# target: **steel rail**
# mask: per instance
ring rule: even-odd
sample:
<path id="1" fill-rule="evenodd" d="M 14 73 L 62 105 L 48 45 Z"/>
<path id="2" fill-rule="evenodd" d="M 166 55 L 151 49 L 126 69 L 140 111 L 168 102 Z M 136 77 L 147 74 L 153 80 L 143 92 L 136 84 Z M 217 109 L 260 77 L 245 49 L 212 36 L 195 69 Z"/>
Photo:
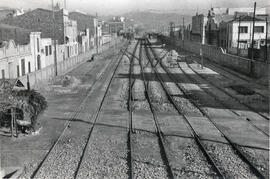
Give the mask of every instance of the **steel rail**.
<path id="1" fill-rule="evenodd" d="M 220 170 L 215 163 L 213 159 L 206 149 L 204 145 L 203 145 L 199 136 L 189 121 L 187 117 L 183 114 L 182 115 L 182 111 L 179 107 L 176 102 L 169 93 L 163 81 L 155 68 L 156 68 L 153 62 L 147 47 L 145 47 L 145 50 L 153 70 L 154 70 L 155 74 L 161 85 L 169 100 L 175 108 L 180 115 L 183 116 L 184 121 L 187 123 L 193 137 L 195 141 L 199 148 L 202 152 L 211 166 L 213 170 L 214 171 L 215 171 L 219 178 L 225 178 L 223 174 Z"/>
<path id="2" fill-rule="evenodd" d="M 230 106 L 226 104 L 226 103 L 219 99 L 212 93 L 208 91 L 203 89 L 203 91 L 209 95 L 210 96 L 211 96 L 217 101 L 224 107 L 230 111 L 234 114 L 238 116 L 241 120 L 242 119 L 241 115 L 236 112 L 232 109 L 230 109 Z M 187 60 L 185 60 L 187 64 L 187 65 L 192 71 L 203 79 L 207 82 L 209 83 L 227 95 L 228 94 L 224 92 L 226 91 L 216 85 L 212 82 L 208 80 L 202 75 L 192 68 L 187 62 Z M 246 122 L 247 120 L 253 127 L 264 135 L 268 137 L 269 137 L 269 134 L 268 134 L 264 131 L 258 127 L 251 121 L 250 120 L 247 116 L 246 118 Z M 183 71 L 183 70 L 179 64 L 180 63 L 177 63 L 180 70 Z M 195 81 L 197 80 L 192 80 Z M 185 73 L 184 71 L 183 73 Z"/>
<path id="3" fill-rule="evenodd" d="M 203 115 L 207 117 L 207 118 L 215 127 L 222 135 L 228 142 L 232 147 L 236 153 L 250 168 L 253 173 L 259 178 L 266 178 L 253 164 L 253 163 L 249 161 L 245 155 L 238 147 L 237 143 L 233 142 L 231 138 L 226 135 L 220 128 L 211 118 L 205 111 L 205 110 L 200 107 L 194 100 L 190 100 L 191 103 L 202 112 Z M 155 57 L 156 60 L 157 58 L 157 63 L 159 63 L 162 68 L 168 75 L 176 85 L 183 93 L 187 98 L 188 100 L 188 96 L 189 96 L 184 88 L 178 84 L 176 79 L 171 75 L 167 69 L 168 68 L 165 68 L 161 62 L 155 54 L 154 50 L 150 47 L 149 49 L 150 49 L 152 53 Z M 185 74 L 188 79 L 192 80 L 190 76 L 188 76 L 183 70 L 183 74 Z"/>
<path id="4" fill-rule="evenodd" d="M 159 145 L 161 149 L 161 154 L 164 164 L 165 162 L 167 172 L 168 174 L 168 178 L 175 178 L 173 172 L 172 168 L 169 161 L 165 146 L 163 137 L 162 136 L 162 132 L 158 123 L 157 118 L 156 112 L 153 107 L 151 98 L 150 98 L 149 94 L 149 90 L 148 85 L 149 87 L 149 81 L 146 82 L 144 71 L 144 68 L 142 64 L 142 40 L 139 41 L 141 41 L 140 45 L 139 58 L 139 63 L 141 70 L 141 75 L 144 83 L 145 91 L 145 96 L 149 105 L 155 125 L 156 130 L 156 134 L 158 137 Z"/>
<path id="5" fill-rule="evenodd" d="M 30 178 L 35 178 L 38 172 L 42 167 L 45 161 L 46 161 L 50 154 L 58 144 L 60 140 L 64 135 L 67 129 L 70 125 L 72 121 L 76 120 L 77 117 L 81 112 L 84 108 L 84 106 L 88 97 L 92 94 L 93 91 L 95 86 L 96 86 L 98 81 L 102 79 L 104 77 L 105 71 L 99 76 L 99 77 L 95 79 L 93 83 L 87 90 L 80 100 L 81 100 L 80 104 L 76 107 L 74 111 L 75 111 L 71 117 L 66 121 L 64 125 L 64 129 L 62 130 L 60 134 L 49 149 L 45 155 L 36 168 L 31 175 Z M 110 64 L 114 63 L 111 60 Z"/>

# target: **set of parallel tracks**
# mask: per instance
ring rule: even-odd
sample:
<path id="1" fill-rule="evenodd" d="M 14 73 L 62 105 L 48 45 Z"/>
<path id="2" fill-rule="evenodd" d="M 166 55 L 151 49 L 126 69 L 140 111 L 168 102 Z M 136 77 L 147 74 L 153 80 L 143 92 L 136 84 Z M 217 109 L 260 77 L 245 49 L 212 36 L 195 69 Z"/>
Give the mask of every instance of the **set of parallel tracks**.
<path id="1" fill-rule="evenodd" d="M 219 177 L 224 178 L 223 174 L 222 174 L 217 166 L 200 141 L 200 138 L 193 128 L 189 121 L 185 116 L 181 114 L 181 110 L 178 106 L 177 104 L 171 96 L 165 86 L 162 79 L 157 72 L 155 68 L 155 67 L 158 63 L 167 74 L 168 76 L 174 83 L 187 99 L 189 99 L 189 96 L 185 89 L 177 83 L 177 79 L 173 76 L 170 73 L 162 63 L 156 55 L 153 49 L 149 45 L 148 49 L 146 46 L 145 48 L 148 55 L 148 59 L 151 60 L 152 69 L 156 72 L 155 73 L 161 84 L 168 97 L 168 98 L 179 113 L 179 114 L 183 116 L 185 120 L 191 129 L 192 132 L 195 140 L 198 145 L 205 155 L 207 159 L 212 166 L 214 170 L 219 176 Z M 239 149 L 239 145 L 232 141 L 232 139 L 225 134 L 220 128 L 211 118 L 195 101 L 191 100 L 190 101 L 195 107 L 199 109 L 202 114 L 207 117 L 207 118 L 223 136 L 228 142 L 234 150 L 239 157 L 249 166 L 251 171 L 259 178 L 266 178 L 253 164 L 252 162 L 248 160 L 248 159 L 243 152 Z M 151 58 L 150 54 L 148 51 L 149 48 L 155 58 Z M 155 65 L 154 64 L 152 60 L 154 59 L 157 61 Z M 147 43 L 151 44 L 148 39 L 146 39 Z M 184 74 L 188 76 L 186 77 L 189 78 L 188 74 Z"/>
<path id="2" fill-rule="evenodd" d="M 127 139 L 128 147 L 128 156 L 129 174 L 129 178 L 132 179 L 134 178 L 134 174 L 133 151 L 132 139 L 133 127 L 132 120 L 133 122 L 133 91 L 132 91 L 135 80 L 132 75 L 133 75 L 134 59 L 134 58 L 139 42 L 137 42 L 132 53 L 132 57 L 129 57 L 130 61 L 129 66 L 129 85 L 128 98 L 127 105 L 129 113 L 128 126 L 128 141 Z"/>
<path id="3" fill-rule="evenodd" d="M 221 178 L 225 178 L 223 174 L 217 166 L 213 159 L 206 149 L 201 140 L 199 136 L 189 121 L 187 117 L 183 114 L 182 115 L 182 111 L 179 107 L 176 102 L 169 93 L 167 88 L 159 74 L 156 69 L 156 65 L 159 63 L 154 64 L 153 59 L 150 54 L 148 50 L 149 47 L 145 46 L 145 50 L 146 54 L 154 72 L 155 72 L 155 75 L 159 81 L 164 91 L 168 98 L 168 99 L 180 115 L 181 115 L 188 126 L 191 132 L 191 134 L 195 142 L 201 151 L 204 155 L 211 166 L 213 171 L 216 173 L 217 177 Z M 149 45 L 149 40 L 148 42 L 146 38 L 146 40 Z M 154 59 L 157 59 L 157 57 L 154 57 Z M 154 54 L 153 51 L 152 53 Z"/>
<path id="4" fill-rule="evenodd" d="M 237 112 L 232 109 L 229 108 L 231 107 L 224 102 L 218 98 L 217 98 L 215 94 L 212 93 L 205 90 L 204 90 L 208 95 L 212 97 L 220 104 L 225 108 L 227 109 L 234 114 L 240 118 L 241 118 L 241 115 L 237 113 Z M 206 81 L 210 84 L 212 85 L 230 97 L 234 97 L 232 95 L 228 95 L 230 94 L 222 88 L 218 86 L 214 83 L 208 80 L 202 75 L 195 70 L 189 65 L 187 61 L 186 62 L 187 66 L 196 74 Z M 269 134 L 264 131 L 258 127 L 247 117 L 246 116 L 246 121 L 250 123 L 254 128 L 264 135 L 268 137 L 269 137 Z M 195 80 L 188 76 L 186 73 L 179 64 L 180 63 L 177 63 L 179 68 L 183 73 L 184 74 L 189 77 L 189 79 L 195 82 Z M 260 113 L 256 112 L 255 113 L 261 116 Z M 265 119 L 264 117 L 263 119 Z M 268 118 L 267 120 L 269 120 Z"/>
<path id="5" fill-rule="evenodd" d="M 168 174 L 168 178 L 175 178 L 173 172 L 172 168 L 169 162 L 168 155 L 165 146 L 164 141 L 160 127 L 158 122 L 157 119 L 156 111 L 154 109 L 152 103 L 152 101 L 149 95 L 149 87 L 148 89 L 149 83 L 150 82 L 145 80 L 144 68 L 142 62 L 142 46 L 143 41 L 140 40 L 139 60 L 139 63 L 141 71 L 141 75 L 143 80 L 145 92 L 145 96 L 150 108 L 154 122 L 156 130 L 157 138 L 158 136 L 159 146 L 160 146 L 162 159 L 166 167 L 167 172 Z"/>
<path id="6" fill-rule="evenodd" d="M 31 175 L 30 178 L 35 178 L 39 171 L 41 170 L 44 163 L 49 157 L 51 153 L 56 147 L 58 145 L 62 145 L 58 143 L 64 135 L 68 127 L 70 126 L 71 122 L 76 120 L 77 116 L 79 116 L 82 111 L 87 100 L 92 93 L 96 86 L 98 81 L 99 81 L 105 76 L 103 75 L 107 72 L 103 72 L 98 78 L 96 78 L 91 86 L 82 97 L 81 100 L 80 105 L 77 106 L 74 113 L 67 121 L 64 125 L 64 129 L 61 132 L 61 133 L 53 144 L 43 158 Z M 96 122 L 98 118 L 106 96 L 109 90 L 109 88 L 117 70 L 123 57 L 124 53 L 121 55 L 117 55 L 118 62 L 114 70 L 113 69 L 113 74 L 106 89 L 105 93 L 99 106 L 97 112 L 95 112 L 94 117 L 94 122 L 89 132 L 85 147 L 84 146 L 83 152 L 81 156 L 76 170 L 74 173 L 74 178 L 76 178 L 82 161 L 88 144 L 93 130 L 95 126 Z M 109 65 L 114 65 L 116 62 L 111 61 Z M 128 47 L 126 47 L 124 51 L 126 51 Z"/>
<path id="7" fill-rule="evenodd" d="M 203 78 L 205 80 L 210 83 L 210 84 L 214 86 L 224 93 L 229 96 L 236 101 L 250 110 L 259 115 L 263 118 L 267 120 L 269 120 L 269 116 L 267 116 L 263 114 L 262 114 L 253 107 L 241 101 L 237 98 L 225 90 L 221 87 L 207 79 L 202 75 L 193 69 L 193 67 L 192 69 L 186 59 L 187 64 L 192 71 Z M 249 82 L 249 81 L 238 75 L 234 74 L 233 75 L 240 79 L 246 81 L 244 82 Z M 267 99 L 268 97 L 262 94 L 255 91 L 256 94 L 262 97 Z M 222 76 L 228 79 L 232 80 L 234 79 L 229 78 L 229 77 L 220 73 Z M 223 69 L 221 69 L 227 72 L 228 74 L 229 72 Z M 193 58 L 195 57 L 190 57 Z"/>

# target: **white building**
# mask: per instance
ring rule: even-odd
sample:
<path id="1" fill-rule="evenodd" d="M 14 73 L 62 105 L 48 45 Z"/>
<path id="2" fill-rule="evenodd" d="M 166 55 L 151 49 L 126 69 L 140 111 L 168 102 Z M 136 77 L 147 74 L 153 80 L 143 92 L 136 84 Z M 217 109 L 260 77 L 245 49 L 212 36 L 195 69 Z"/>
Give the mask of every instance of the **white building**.
<path id="1" fill-rule="evenodd" d="M 251 46 L 252 41 L 253 25 L 253 17 L 249 16 L 248 16 L 241 17 L 239 26 L 239 18 L 233 20 L 229 22 L 228 23 L 228 47 L 231 48 L 236 48 L 239 40 L 239 47 L 243 49 L 246 49 Z M 266 22 L 263 20 L 256 18 L 255 17 L 254 36 L 254 42 L 255 48 L 258 48 L 265 43 L 266 35 Z M 239 38 L 238 40 L 238 36 L 239 34 Z"/>
<path id="2" fill-rule="evenodd" d="M 16 46 L 15 42 L 12 40 L 8 41 L 10 42 L 5 43 L 3 47 L 1 48 L 0 49 L 0 78 L 16 78 L 24 75 L 34 70 L 34 62 L 33 57 L 31 52 L 31 48 L 30 44 L 26 45 L 20 45 Z"/>

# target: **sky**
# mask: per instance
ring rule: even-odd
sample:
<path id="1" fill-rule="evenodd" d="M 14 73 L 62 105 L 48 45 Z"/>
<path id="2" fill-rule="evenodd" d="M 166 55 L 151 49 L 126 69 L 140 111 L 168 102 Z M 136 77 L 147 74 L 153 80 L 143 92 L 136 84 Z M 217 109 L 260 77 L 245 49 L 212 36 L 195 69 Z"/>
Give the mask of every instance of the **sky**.
<path id="1" fill-rule="evenodd" d="M 95 14 L 96 12 L 100 15 L 117 15 L 132 11 L 138 11 L 153 10 L 157 12 L 175 12 L 175 13 L 191 15 L 195 13 L 198 9 L 198 12 L 206 12 L 211 6 L 216 7 L 252 7 L 255 1 L 251 0 L 66 0 L 67 8 L 69 11 L 78 9 L 79 10 L 91 14 Z M 59 2 L 63 6 L 65 0 L 4 0 L 0 0 L 0 6 L 6 6 L 16 8 L 32 9 L 39 8 L 50 8 L 53 1 L 54 3 Z M 266 6 L 270 7 L 270 0 L 256 0 L 258 8 Z"/>

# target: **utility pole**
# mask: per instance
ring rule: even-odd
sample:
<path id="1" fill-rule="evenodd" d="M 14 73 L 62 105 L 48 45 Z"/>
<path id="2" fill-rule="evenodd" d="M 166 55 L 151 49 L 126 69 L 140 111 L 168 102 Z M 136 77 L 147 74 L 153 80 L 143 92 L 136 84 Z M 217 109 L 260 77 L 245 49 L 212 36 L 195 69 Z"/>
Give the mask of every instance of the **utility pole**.
<path id="1" fill-rule="evenodd" d="M 268 51 L 267 47 L 268 49 L 267 45 L 268 31 L 268 20 L 266 16 L 266 37 L 265 41 L 266 39 L 265 44 L 265 48 L 266 46 L 265 51 L 265 61 L 267 62 L 268 53 L 267 55 Z"/>
<path id="2" fill-rule="evenodd" d="M 53 33 L 54 47 L 54 57 L 55 71 L 55 75 L 56 77 L 58 73 L 57 72 L 57 62 L 56 47 L 56 41 L 55 26 L 55 17 L 54 8 L 54 4 L 53 0 L 52 1 L 52 9 L 53 23 Z"/>
<path id="3" fill-rule="evenodd" d="M 241 20 L 241 16 L 239 16 L 239 20 L 238 31 L 238 35 L 237 48 L 237 55 L 239 55 L 239 47 L 240 33 L 240 26 Z"/>
<path id="4" fill-rule="evenodd" d="M 203 55 L 202 46 L 203 40 L 202 42 L 203 36 L 202 38 L 203 32 L 203 27 L 202 29 L 203 23 L 204 22 L 200 22 L 200 35 L 201 39 L 200 44 L 200 51 L 201 65 L 202 70 L 203 68 Z"/>
<path id="5" fill-rule="evenodd" d="M 64 0 L 64 7 L 66 10 L 66 0 Z"/>
<path id="6" fill-rule="evenodd" d="M 96 11 L 96 52 L 98 55 L 98 44 L 99 46 L 98 41 L 99 43 L 98 36 L 98 15 Z"/>
<path id="7" fill-rule="evenodd" d="M 254 58 L 254 33 L 255 21 L 256 7 L 256 2 L 254 2 L 254 6 L 253 21 L 252 36 L 252 40 L 251 47 L 252 45 L 251 49 L 252 47 L 251 51 L 252 49 L 251 54 L 250 67 L 249 65 L 250 70 L 250 74 L 252 74 L 252 62 Z"/>
<path id="8" fill-rule="evenodd" d="M 184 16 L 183 18 L 183 35 L 182 33 L 183 37 L 182 36 L 183 44 L 183 48 L 184 50 L 184 45 L 185 31 L 184 20 Z"/>

